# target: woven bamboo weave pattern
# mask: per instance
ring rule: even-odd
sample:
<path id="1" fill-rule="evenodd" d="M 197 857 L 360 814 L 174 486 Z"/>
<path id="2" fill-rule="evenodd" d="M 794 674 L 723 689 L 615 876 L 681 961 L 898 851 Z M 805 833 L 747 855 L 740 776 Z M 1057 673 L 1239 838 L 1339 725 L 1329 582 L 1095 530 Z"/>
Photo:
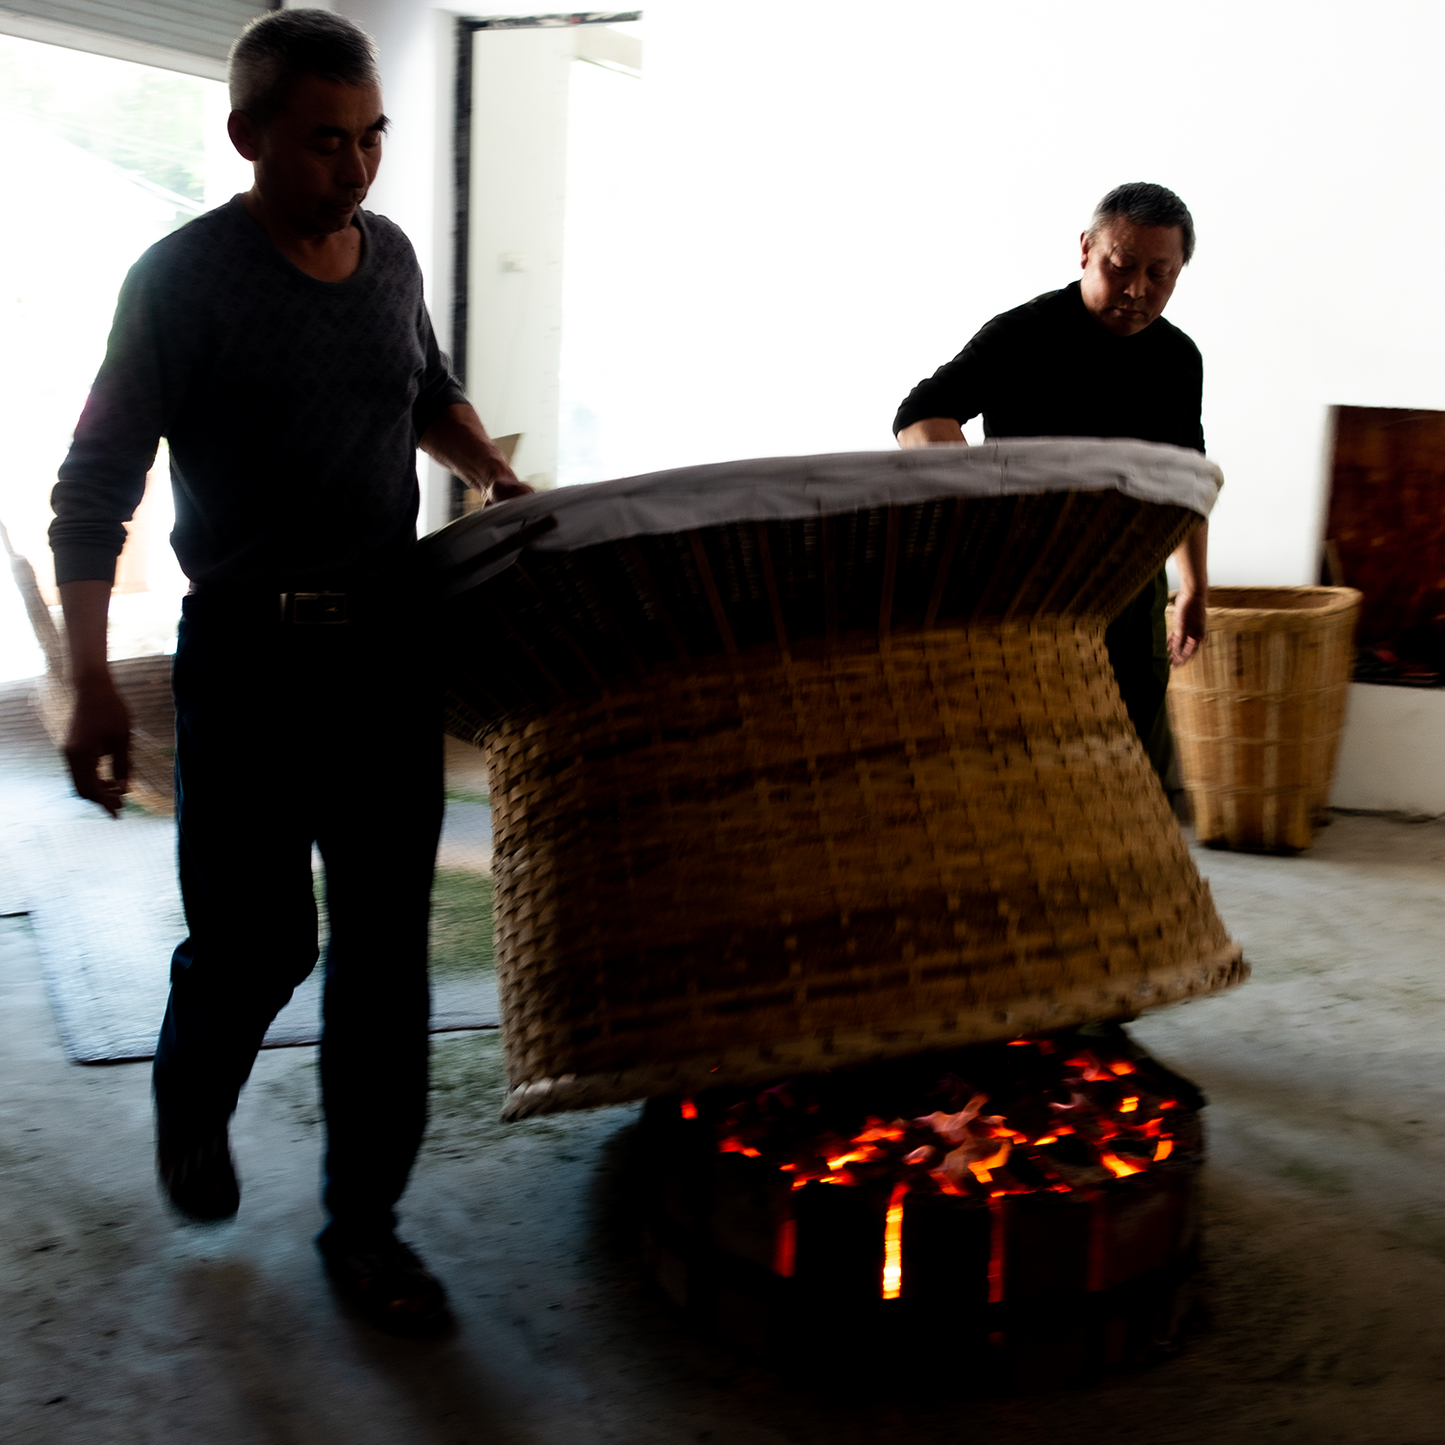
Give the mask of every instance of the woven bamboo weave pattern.
<path id="1" fill-rule="evenodd" d="M 1353 661 L 1353 640 L 1361 593 L 1346 587 L 1211 588 L 1207 638 L 1194 660 L 1174 673 L 1167 693 L 1183 782 L 1190 795 L 1200 842 L 1244 850 L 1295 852 L 1311 847 L 1314 829 L 1327 804 Z"/>
<path id="2" fill-rule="evenodd" d="M 647 692 L 553 710 L 544 721 L 500 728 L 489 740 L 499 907 L 499 962 L 510 1074 L 516 1085 L 574 1075 L 529 1102 L 548 1105 L 635 1096 L 661 1065 L 675 1084 L 713 1083 L 726 1056 L 728 1078 L 891 1055 L 1121 1015 L 1235 982 L 1241 968 L 1108 678 L 1100 634 L 998 626 L 915 635 L 879 651 L 723 660 L 653 681 Z"/>

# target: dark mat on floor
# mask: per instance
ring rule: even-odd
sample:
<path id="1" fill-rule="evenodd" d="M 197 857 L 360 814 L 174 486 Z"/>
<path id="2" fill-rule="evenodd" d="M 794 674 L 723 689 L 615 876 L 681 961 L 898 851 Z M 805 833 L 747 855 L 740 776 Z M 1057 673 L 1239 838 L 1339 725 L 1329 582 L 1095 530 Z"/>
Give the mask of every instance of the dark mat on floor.
<path id="1" fill-rule="evenodd" d="M 54 807 L 40 809 L 0 830 L 0 871 L 6 911 L 27 911 L 41 955 L 48 993 L 67 1055 L 81 1064 L 149 1059 L 167 998 L 169 955 L 185 932 L 175 874 L 175 821 L 130 813 L 114 821 L 57 801 Z M 488 862 L 485 809 L 473 804 L 451 804 L 447 832 L 458 837 L 444 842 L 433 904 L 432 1032 L 498 1027 L 496 980 L 491 961 L 491 883 L 477 865 Z M 265 1048 L 309 1044 L 319 1039 L 320 968 L 300 987 L 266 1034 Z"/>

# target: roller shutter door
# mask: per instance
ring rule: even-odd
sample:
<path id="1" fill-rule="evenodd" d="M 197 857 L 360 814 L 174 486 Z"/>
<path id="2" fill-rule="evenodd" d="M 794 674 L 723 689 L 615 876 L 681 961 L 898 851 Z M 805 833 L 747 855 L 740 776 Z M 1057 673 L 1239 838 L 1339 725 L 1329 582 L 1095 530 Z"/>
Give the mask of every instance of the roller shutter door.
<path id="1" fill-rule="evenodd" d="M 26 34 L 25 19 L 55 28 L 56 40 L 62 40 L 65 30 L 109 36 L 127 44 L 211 62 L 206 71 L 223 65 L 231 44 L 251 17 L 275 7 L 264 0 L 0 0 L 0 30 Z M 50 38 L 42 28 L 28 31 L 37 38 Z M 20 23 L 11 26 L 4 21 L 17 16 Z"/>

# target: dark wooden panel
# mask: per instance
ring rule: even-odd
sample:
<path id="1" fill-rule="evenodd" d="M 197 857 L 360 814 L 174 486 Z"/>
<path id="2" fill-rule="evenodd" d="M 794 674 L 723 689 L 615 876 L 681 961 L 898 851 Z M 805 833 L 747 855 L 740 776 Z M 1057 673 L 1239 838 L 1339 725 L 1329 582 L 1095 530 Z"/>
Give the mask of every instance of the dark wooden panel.
<path id="1" fill-rule="evenodd" d="M 1340 407 L 1336 409 L 1336 430 L 1326 537 L 1338 562 L 1338 574 L 1321 579 L 1358 588 L 1365 594 L 1357 641 L 1361 647 L 1398 638 L 1416 629 L 1445 630 L 1445 412 L 1389 408 Z"/>

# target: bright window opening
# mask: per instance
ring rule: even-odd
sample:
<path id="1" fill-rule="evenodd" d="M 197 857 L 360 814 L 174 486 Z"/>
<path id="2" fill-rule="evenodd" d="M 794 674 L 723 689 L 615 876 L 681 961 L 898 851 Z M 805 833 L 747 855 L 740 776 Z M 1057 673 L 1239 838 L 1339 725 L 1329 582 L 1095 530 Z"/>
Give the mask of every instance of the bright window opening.
<path id="1" fill-rule="evenodd" d="M 7 224 L 0 228 L 0 335 L 0 514 L 16 551 L 30 558 L 50 603 L 56 602 L 48 541 L 49 494 L 104 351 L 119 287 L 131 265 L 151 243 L 250 184 L 249 168 L 231 148 L 224 127 L 229 104 L 222 83 L 0 35 L 0 108 L 8 138 L 6 178 Z M 174 519 L 163 448 L 122 556 L 112 605 L 111 652 L 115 658 L 170 651 L 184 583 L 167 540 Z M 45 665 L 15 587 L 0 579 L 0 680 L 38 675 Z"/>
<path id="2" fill-rule="evenodd" d="M 642 208 L 642 81 L 635 76 L 581 60 L 572 62 L 568 106 L 566 214 L 564 236 L 559 425 L 558 485 L 598 481 L 630 474 L 637 448 L 633 435 L 642 290 L 638 253 L 638 231 Z"/>

